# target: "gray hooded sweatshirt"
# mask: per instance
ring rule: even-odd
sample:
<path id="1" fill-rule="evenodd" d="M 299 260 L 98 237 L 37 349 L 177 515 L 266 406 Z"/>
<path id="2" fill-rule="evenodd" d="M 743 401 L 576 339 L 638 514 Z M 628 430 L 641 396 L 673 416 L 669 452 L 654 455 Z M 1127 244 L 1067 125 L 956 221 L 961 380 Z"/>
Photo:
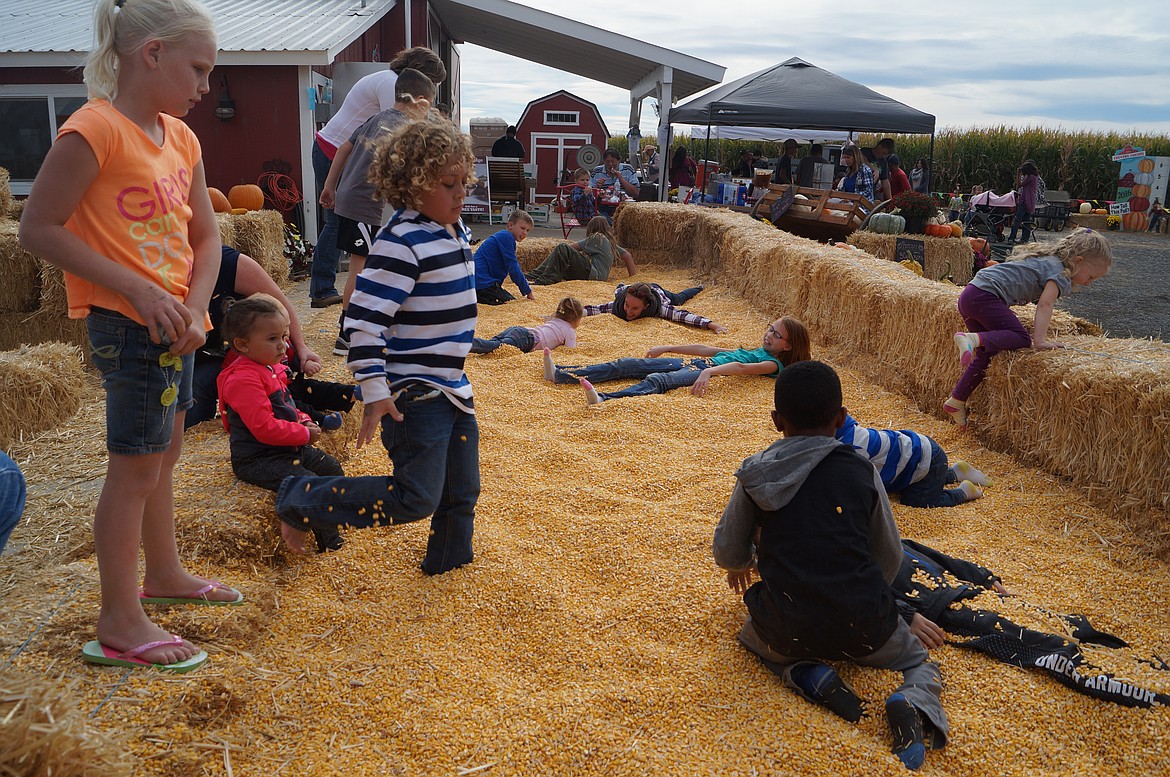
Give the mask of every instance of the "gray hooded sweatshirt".
<path id="1" fill-rule="evenodd" d="M 746 459 L 736 474 L 738 482 L 715 532 L 713 552 L 717 565 L 728 570 L 746 570 L 756 557 L 760 579 L 744 596 L 756 630 L 777 653 L 792 657 L 847 658 L 868 655 L 884 644 L 896 627 L 897 613 L 889 586 L 898 572 L 902 558 L 900 539 L 880 477 L 870 462 L 850 447 L 824 436 L 797 436 L 779 439 L 767 449 Z M 757 527 L 761 531 L 758 548 L 752 544 Z"/>

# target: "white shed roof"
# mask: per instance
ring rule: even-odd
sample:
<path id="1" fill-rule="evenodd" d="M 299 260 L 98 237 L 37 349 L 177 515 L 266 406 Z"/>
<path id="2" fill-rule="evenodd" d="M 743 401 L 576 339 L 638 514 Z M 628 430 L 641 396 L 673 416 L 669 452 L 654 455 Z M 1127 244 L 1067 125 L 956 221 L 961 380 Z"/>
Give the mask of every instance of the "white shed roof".
<path id="1" fill-rule="evenodd" d="M 325 65 L 396 5 L 396 0 L 301 0 L 203 0 L 216 20 L 220 51 L 217 64 Z M 93 0 L 4 0 L 0 5 L 0 67 L 72 66 L 81 64 L 92 43 Z"/>
<path id="2" fill-rule="evenodd" d="M 429 0 L 454 38 L 622 88 L 632 89 L 666 66 L 673 69 L 673 93 L 676 100 L 720 83 L 726 68 L 694 57 L 505 0 Z M 220 51 L 218 64 L 326 65 L 397 4 L 395 0 L 204 0 L 217 22 Z M 81 64 L 92 42 L 92 0 L 4 0 L 0 5 L 0 67 L 74 66 Z"/>

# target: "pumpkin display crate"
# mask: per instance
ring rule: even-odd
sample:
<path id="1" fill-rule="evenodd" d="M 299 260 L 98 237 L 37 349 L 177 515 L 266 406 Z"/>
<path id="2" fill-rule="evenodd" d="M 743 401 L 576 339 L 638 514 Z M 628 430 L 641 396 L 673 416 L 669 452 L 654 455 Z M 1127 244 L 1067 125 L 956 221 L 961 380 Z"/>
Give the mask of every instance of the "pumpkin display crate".
<path id="1" fill-rule="evenodd" d="M 788 184 L 770 184 L 766 193 L 758 199 L 750 214 L 754 217 L 769 218 L 774 203 L 791 188 L 794 192 L 792 204 L 773 222 L 776 227 L 796 235 L 823 241 L 832 240 L 843 241 L 860 226 L 873 205 L 868 199 L 856 193 L 792 186 Z"/>

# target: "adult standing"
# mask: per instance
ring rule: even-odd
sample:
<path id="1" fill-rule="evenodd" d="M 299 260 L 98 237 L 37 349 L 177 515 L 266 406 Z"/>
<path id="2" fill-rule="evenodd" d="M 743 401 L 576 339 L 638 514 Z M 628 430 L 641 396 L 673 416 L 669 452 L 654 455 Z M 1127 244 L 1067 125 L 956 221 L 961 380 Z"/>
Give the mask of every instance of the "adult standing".
<path id="1" fill-rule="evenodd" d="M 900 159 L 896 154 L 891 154 L 886 160 L 889 170 L 890 198 L 895 197 L 903 192 L 911 190 L 911 183 L 905 171 L 901 168 Z"/>
<path id="2" fill-rule="evenodd" d="M 694 187 L 697 170 L 696 162 L 689 154 L 685 145 L 678 145 L 672 157 L 668 172 L 670 188 L 677 188 L 681 186 Z"/>
<path id="3" fill-rule="evenodd" d="M 1016 208 L 1009 237 L 1009 242 L 1015 243 L 1017 234 L 1022 225 L 1023 233 L 1021 242 L 1028 242 L 1031 235 L 1032 217 L 1037 205 L 1039 186 L 1038 168 L 1032 160 L 1027 160 L 1018 168 L 1018 184 L 1016 202 Z"/>
<path id="4" fill-rule="evenodd" d="M 643 170 L 648 181 L 652 183 L 657 183 L 660 176 L 660 156 L 656 147 L 652 145 L 644 147 L 641 153 Z"/>
<path id="5" fill-rule="evenodd" d="M 918 158 L 914 166 L 909 175 L 912 188 L 915 191 L 929 194 L 929 161 L 924 158 Z"/>
<path id="6" fill-rule="evenodd" d="M 798 164 L 796 154 L 797 156 L 798 142 L 794 139 L 786 139 L 783 144 L 783 155 L 779 158 L 775 172 L 773 177 L 773 181 L 778 184 L 790 184 L 794 183 L 792 175 L 794 164 Z"/>
<path id="7" fill-rule="evenodd" d="M 847 170 L 836 188 L 841 191 L 856 193 L 864 197 L 872 203 L 874 198 L 874 180 L 873 169 L 864 161 L 860 149 L 854 145 L 845 145 L 841 151 L 841 163 Z"/>
<path id="8" fill-rule="evenodd" d="M 505 135 L 496 140 L 492 146 L 491 155 L 494 157 L 502 157 L 522 159 L 526 156 L 526 150 L 522 143 L 516 138 L 517 129 L 514 125 L 510 125 L 506 129 Z"/>
<path id="9" fill-rule="evenodd" d="M 437 85 L 447 77 L 446 68 L 437 55 L 428 48 L 419 46 L 401 51 L 389 64 L 387 70 L 370 74 L 358 80 L 347 94 L 339 110 L 316 135 L 312 150 L 316 200 L 319 200 L 333 160 L 338 148 L 349 139 L 353 132 L 374 114 L 392 108 L 395 102 L 395 88 L 398 72 L 408 67 L 421 71 Z M 336 288 L 336 276 L 340 251 L 338 247 L 337 219 L 333 209 L 323 209 L 324 219 L 313 254 L 309 291 L 311 306 L 316 308 L 339 304 L 343 298 Z"/>
<path id="10" fill-rule="evenodd" d="M 797 179 L 797 186 L 808 188 L 814 187 L 816 180 L 816 165 L 819 163 L 826 163 L 827 161 L 823 156 L 823 145 L 814 142 L 810 147 L 809 155 L 800 159 L 798 166 Z"/>

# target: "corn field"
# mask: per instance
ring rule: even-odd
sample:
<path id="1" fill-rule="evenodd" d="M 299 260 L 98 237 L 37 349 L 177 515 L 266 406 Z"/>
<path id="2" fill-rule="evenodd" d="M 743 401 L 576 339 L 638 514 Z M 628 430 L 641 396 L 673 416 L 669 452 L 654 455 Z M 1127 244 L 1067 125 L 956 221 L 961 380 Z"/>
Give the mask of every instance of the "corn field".
<path id="1" fill-rule="evenodd" d="M 1141 147 L 1151 156 L 1170 156 L 1170 136 L 1113 132 L 1073 132 L 1031 127 L 1019 128 L 1002 126 L 962 129 L 944 128 L 935 134 L 931 189 L 937 192 L 968 192 L 976 184 L 1000 193 L 1014 188 L 1016 169 L 1027 159 L 1034 160 L 1048 189 L 1068 191 L 1072 197 L 1082 199 L 1112 200 L 1116 195 L 1119 164 L 1111 160 L 1112 154 L 1127 143 Z M 719 160 L 725 167 L 738 162 L 740 150 L 747 149 L 773 159 L 782 153 L 778 144 L 758 141 L 712 139 L 708 158 Z M 929 135 L 892 135 L 904 170 L 909 171 L 918 158 L 931 159 Z M 702 158 L 707 140 L 697 136 L 688 142 L 693 156 Z M 863 146 L 872 146 L 883 136 L 862 132 L 858 142 Z M 628 147 L 626 137 L 613 137 L 608 142 L 624 155 Z M 642 146 L 654 143 L 653 138 L 643 138 Z M 803 146 L 800 153 L 807 153 L 807 146 Z"/>

